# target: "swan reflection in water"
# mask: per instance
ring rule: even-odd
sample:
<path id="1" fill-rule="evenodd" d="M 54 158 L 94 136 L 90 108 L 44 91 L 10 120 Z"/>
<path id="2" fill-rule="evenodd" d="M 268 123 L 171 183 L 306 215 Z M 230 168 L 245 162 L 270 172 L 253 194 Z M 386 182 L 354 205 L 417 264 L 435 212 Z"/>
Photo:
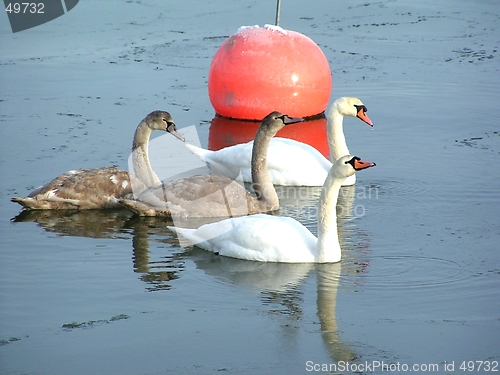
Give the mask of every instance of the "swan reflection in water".
<path id="1" fill-rule="evenodd" d="M 227 284 L 231 284 L 248 291 L 259 293 L 262 303 L 270 307 L 269 313 L 284 315 L 293 320 L 301 320 L 303 315 L 302 306 L 302 285 L 307 277 L 316 277 L 317 283 L 317 294 L 316 305 L 322 339 L 331 359 L 336 362 L 343 361 L 352 361 L 356 359 L 356 355 L 350 348 L 339 336 L 336 315 L 337 292 L 340 278 L 342 263 L 315 264 L 311 263 L 297 263 L 293 264 L 249 261 L 225 257 L 220 257 L 194 247 L 188 256 L 195 263 L 197 268 L 221 282 Z M 288 325 L 283 328 L 289 330 Z"/>
<path id="2" fill-rule="evenodd" d="M 140 280 L 146 283 L 146 291 L 168 290 L 184 270 L 186 261 L 192 261 L 198 269 L 222 283 L 228 283 L 258 294 L 263 305 L 269 308 L 269 314 L 280 314 L 294 320 L 301 320 L 303 316 L 303 284 L 307 277 L 316 277 L 317 285 L 317 314 L 320 325 L 320 332 L 325 346 L 333 361 L 351 361 L 356 359 L 356 355 L 339 337 L 336 315 L 337 292 L 342 266 L 346 275 L 364 271 L 367 262 L 358 258 L 363 256 L 363 245 L 353 244 L 353 236 L 359 236 L 359 230 L 351 222 L 355 217 L 352 212 L 356 186 L 342 187 L 337 207 L 340 246 L 346 250 L 343 262 L 330 264 L 289 264 L 254 262 L 216 256 L 198 248 L 181 249 L 175 235 L 166 229 L 166 225 L 172 225 L 172 221 L 164 218 L 148 217 L 135 217 L 127 210 L 97 211 L 25 211 L 11 220 L 16 223 L 23 222 L 35 222 L 46 231 L 64 236 L 74 236 L 94 238 L 108 238 L 128 240 L 132 237 L 133 263 L 133 270 L 140 275 Z M 280 215 L 294 216 L 315 233 L 316 207 L 321 188 L 313 187 L 302 187 L 299 193 L 290 187 L 277 188 L 281 203 Z M 152 241 L 162 244 L 167 251 L 158 252 L 150 251 Z M 186 226 L 197 227 L 207 221 L 199 220 L 182 223 Z"/>
<path id="3" fill-rule="evenodd" d="M 184 261 L 181 255 L 183 251 L 165 253 L 156 259 L 151 258 L 155 255 L 150 253 L 150 237 L 161 232 L 163 238 L 166 231 L 165 227 L 165 221 L 134 217 L 128 210 L 122 209 L 118 210 L 86 210 L 82 211 L 68 210 L 24 210 L 17 216 L 11 219 L 12 223 L 29 222 L 35 223 L 49 233 L 54 233 L 60 236 L 68 236 L 85 237 L 97 239 L 113 239 L 130 241 L 132 237 L 133 261 L 133 269 L 147 285 L 146 290 L 151 291 L 171 289 L 171 282 L 179 277 L 179 273 L 184 267 Z M 170 242 L 172 247 L 178 247 L 178 243 L 173 238 Z M 130 246 L 127 241 L 126 248 Z"/>
<path id="4" fill-rule="evenodd" d="M 123 223 L 133 215 L 122 209 L 111 209 L 106 211 L 100 210 L 24 210 L 18 215 L 10 220 L 14 223 L 29 222 L 36 223 L 48 232 L 56 233 L 62 236 L 75 236 L 93 238 L 118 238 L 127 239 L 130 237 L 123 231 Z"/>

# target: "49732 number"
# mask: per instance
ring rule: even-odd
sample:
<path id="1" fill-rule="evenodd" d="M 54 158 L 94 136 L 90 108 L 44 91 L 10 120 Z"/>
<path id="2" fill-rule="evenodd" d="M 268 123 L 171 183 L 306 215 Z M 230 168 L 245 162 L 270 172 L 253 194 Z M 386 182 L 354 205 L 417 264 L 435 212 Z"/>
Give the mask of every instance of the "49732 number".
<path id="1" fill-rule="evenodd" d="M 476 372 L 474 371 L 497 372 L 499 371 L 499 362 L 497 361 L 481 361 L 477 360 L 475 361 L 463 361 L 460 366 L 459 369 L 463 371 Z"/>
<path id="2" fill-rule="evenodd" d="M 44 3 L 32 3 L 24 2 L 22 3 L 8 3 L 6 7 L 6 12 L 9 13 L 14 13 L 16 14 L 21 13 L 25 14 L 28 13 L 35 14 L 40 14 L 44 13 L 44 9 L 45 5 Z"/>

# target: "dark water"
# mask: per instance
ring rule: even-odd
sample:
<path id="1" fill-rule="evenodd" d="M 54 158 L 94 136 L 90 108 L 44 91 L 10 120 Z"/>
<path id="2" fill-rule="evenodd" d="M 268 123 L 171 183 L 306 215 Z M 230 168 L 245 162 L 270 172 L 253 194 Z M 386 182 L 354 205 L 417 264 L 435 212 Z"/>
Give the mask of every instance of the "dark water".
<path id="1" fill-rule="evenodd" d="M 132 134 L 138 122 L 153 109 L 169 110 L 180 127 L 196 124 L 202 145 L 206 145 L 213 112 L 206 91 L 209 62 L 220 44 L 241 25 L 273 23 L 275 4 L 211 2 L 203 9 L 194 1 L 173 4 L 87 0 L 63 17 L 31 30 L 12 35 L 5 17 L 1 24 L 0 169 L 0 374 L 239 374 L 314 373 L 323 366 L 348 361 L 358 367 L 332 373 L 386 373 L 393 368 L 359 368 L 362 363 L 427 367 L 437 364 L 440 373 L 464 373 L 463 361 L 499 361 L 500 333 L 500 195 L 500 130 L 497 103 L 500 96 L 498 10 L 495 2 L 446 1 L 441 3 L 396 1 L 335 3 L 326 5 L 295 1 L 282 3 L 281 26 L 307 34 L 320 45 L 331 64 L 333 79 L 332 99 L 349 94 L 363 99 L 375 124 L 374 131 L 352 119 L 345 119 L 345 133 L 351 152 L 376 163 L 378 167 L 359 173 L 356 187 L 343 189 L 338 209 L 343 258 L 340 264 L 321 265 L 262 264 L 215 257 L 201 250 L 181 248 L 163 220 L 134 218 L 126 212 L 60 214 L 43 212 L 19 216 L 20 209 L 8 198 L 25 194 L 63 171 L 114 164 L 126 169 Z M 282 214 L 294 216 L 315 232 L 316 188 L 281 189 Z"/>

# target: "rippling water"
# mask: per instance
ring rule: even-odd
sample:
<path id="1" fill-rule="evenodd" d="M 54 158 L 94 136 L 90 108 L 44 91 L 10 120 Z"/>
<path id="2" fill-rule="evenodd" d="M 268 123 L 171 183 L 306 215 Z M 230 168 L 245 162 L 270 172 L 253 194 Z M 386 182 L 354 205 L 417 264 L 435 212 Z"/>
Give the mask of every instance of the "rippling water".
<path id="1" fill-rule="evenodd" d="M 283 4 L 285 27 L 306 33 L 319 43 L 331 63 L 334 81 L 332 98 L 352 94 L 363 100 L 375 125 L 373 132 L 353 119 L 346 119 L 344 128 L 351 153 L 377 163 L 377 167 L 359 173 L 356 187 L 342 188 L 337 209 L 343 258 L 339 264 L 315 265 L 262 264 L 218 257 L 195 248 L 183 249 L 166 226 L 173 224 L 166 219 L 137 218 L 124 211 L 67 213 L 57 212 L 20 213 L 19 207 L 9 201 L 10 196 L 22 195 L 67 169 L 115 164 L 126 169 L 131 137 L 138 121 L 154 108 L 169 110 L 180 127 L 196 124 L 201 143 L 206 146 L 212 112 L 206 93 L 206 78 L 211 57 L 225 38 L 243 24 L 263 24 L 261 15 L 275 11 L 251 2 L 247 8 L 215 1 L 210 11 L 194 13 L 195 3 L 170 8 L 157 4 L 169 23 L 150 22 L 151 5 L 128 2 L 114 21 L 94 12 L 97 2 L 83 2 L 59 21 L 14 36 L 2 28 L 1 40 L 8 46 L 21 45 L 1 55 L 0 131 L 4 140 L 0 154 L 0 374 L 27 374 L 308 373 L 305 362 L 322 363 L 380 361 L 411 364 L 455 362 L 455 371 L 462 361 L 479 360 L 499 361 L 500 302 L 499 207 L 500 116 L 496 108 L 500 90 L 496 8 L 487 2 L 448 2 L 444 5 L 395 1 L 354 3 L 339 9 L 325 9 L 319 4 Z M 281 204 L 280 214 L 295 217 L 316 234 L 316 204 L 321 189 L 278 187 Z M 80 13 L 96 20 L 92 33 L 76 19 L 71 38 L 61 22 Z M 90 49 L 83 41 L 107 37 Z"/>

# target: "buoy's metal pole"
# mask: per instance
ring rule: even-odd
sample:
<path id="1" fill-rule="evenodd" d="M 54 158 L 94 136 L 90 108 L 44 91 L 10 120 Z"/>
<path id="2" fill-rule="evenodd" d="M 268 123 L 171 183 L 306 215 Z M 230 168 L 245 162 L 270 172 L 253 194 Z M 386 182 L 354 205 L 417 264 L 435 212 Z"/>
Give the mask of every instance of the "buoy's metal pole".
<path id="1" fill-rule="evenodd" d="M 277 26 L 279 26 L 280 12 L 281 0 L 277 0 L 276 18 L 275 25 Z"/>

